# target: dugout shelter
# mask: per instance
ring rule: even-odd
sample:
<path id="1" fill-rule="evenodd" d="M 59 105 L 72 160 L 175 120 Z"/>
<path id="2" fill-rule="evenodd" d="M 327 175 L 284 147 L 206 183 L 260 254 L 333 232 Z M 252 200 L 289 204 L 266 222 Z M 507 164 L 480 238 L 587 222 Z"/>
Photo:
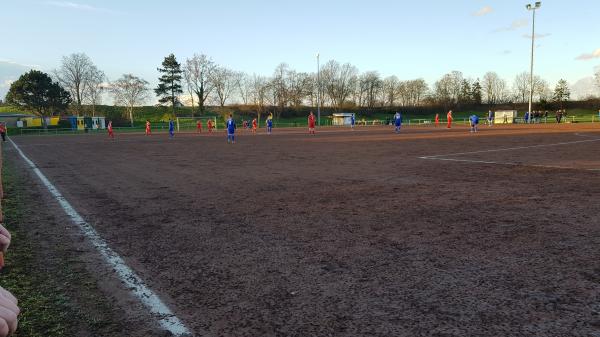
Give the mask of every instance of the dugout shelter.
<path id="1" fill-rule="evenodd" d="M 351 119 L 354 114 L 352 113 L 334 113 L 332 116 L 332 125 L 337 126 L 350 126 L 351 124 Z"/>
<path id="2" fill-rule="evenodd" d="M 495 112 L 494 124 L 514 124 L 517 117 L 517 111 L 515 110 L 501 110 Z"/>

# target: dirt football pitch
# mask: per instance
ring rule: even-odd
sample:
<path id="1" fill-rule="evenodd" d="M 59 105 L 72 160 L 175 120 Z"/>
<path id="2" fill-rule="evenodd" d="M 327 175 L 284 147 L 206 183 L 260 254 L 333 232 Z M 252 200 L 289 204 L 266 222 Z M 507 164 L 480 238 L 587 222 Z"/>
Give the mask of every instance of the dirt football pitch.
<path id="1" fill-rule="evenodd" d="M 225 134 L 178 134 L 171 141 L 166 134 L 118 134 L 113 142 L 104 135 L 68 136 L 16 136 L 12 139 L 86 220 L 169 307 L 197 336 L 409 336 L 600 336 L 600 127 L 594 124 L 481 127 L 476 135 L 464 128 L 411 127 L 396 135 L 389 127 L 325 128 L 310 137 L 304 129 L 275 130 L 271 136 L 238 130 L 236 145 L 227 145 Z M 19 156 L 11 144 L 4 145 L 5 160 L 20 163 L 21 172 L 49 199 L 43 206 L 57 213 L 64 213 Z M 116 300 L 123 312 L 143 311 L 132 297 Z M 115 278 L 112 272 L 97 272 L 99 280 Z M 141 327 L 133 325 L 122 336 L 132 335 Z M 64 245 L 72 245 L 72 235 L 65 234 Z M 60 227 L 64 224 L 50 222 L 47 226 Z M 166 336 L 156 326 L 156 336 Z M 127 296 L 127 288 L 118 293 Z"/>

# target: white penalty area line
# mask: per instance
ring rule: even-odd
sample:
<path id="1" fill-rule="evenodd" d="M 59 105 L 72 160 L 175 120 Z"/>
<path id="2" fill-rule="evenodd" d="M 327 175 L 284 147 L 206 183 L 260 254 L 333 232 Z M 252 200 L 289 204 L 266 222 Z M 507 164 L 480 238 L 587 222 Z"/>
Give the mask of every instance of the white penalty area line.
<path id="1" fill-rule="evenodd" d="M 149 309 L 150 313 L 156 316 L 161 327 L 173 334 L 175 336 L 187 336 L 192 334 L 179 318 L 170 310 L 152 290 L 147 287 L 143 281 L 125 262 L 118 254 L 109 247 L 107 243 L 91 225 L 85 221 L 82 217 L 37 167 L 21 150 L 9 137 L 9 140 L 16 150 L 62 207 L 65 212 L 80 229 L 87 238 L 100 253 L 104 258 L 108 265 L 114 269 L 121 280 L 144 305 Z"/>
<path id="2" fill-rule="evenodd" d="M 445 158 L 447 157 L 476 154 L 496 152 L 517 150 L 548 147 L 585 143 L 596 142 L 600 141 L 600 137 L 595 139 L 547 144 L 543 144 L 508 148 L 494 149 L 466 152 L 427 156 L 418 157 L 419 159 L 430 160 L 434 160 L 471 163 L 488 164 L 511 166 L 536 167 L 543 168 L 565 169 L 591 171 L 600 171 L 600 169 L 590 169 L 562 166 L 551 165 L 531 164 L 526 164 L 511 162 L 503 162 L 467 159 Z"/>

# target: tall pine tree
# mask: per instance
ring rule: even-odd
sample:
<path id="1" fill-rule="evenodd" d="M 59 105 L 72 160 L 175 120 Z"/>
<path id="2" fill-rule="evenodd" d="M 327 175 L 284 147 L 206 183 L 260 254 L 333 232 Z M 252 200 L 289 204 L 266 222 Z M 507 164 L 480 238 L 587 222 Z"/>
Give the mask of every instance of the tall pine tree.
<path id="1" fill-rule="evenodd" d="M 553 93 L 553 98 L 554 102 L 558 104 L 561 110 L 565 109 L 564 108 L 564 103 L 570 99 L 570 91 L 569 86 L 567 81 L 563 79 L 560 79 L 555 88 L 554 95 Z"/>
<path id="2" fill-rule="evenodd" d="M 471 98 L 474 104 L 478 106 L 481 105 L 482 101 L 482 88 L 480 84 L 479 79 L 478 79 L 473 83 L 472 88 Z"/>
<path id="3" fill-rule="evenodd" d="M 175 110 L 176 104 L 178 103 L 178 99 L 177 95 L 182 94 L 183 92 L 181 84 L 182 74 L 181 65 L 178 63 L 174 54 L 171 54 L 166 57 L 162 63 L 162 68 L 156 68 L 162 74 L 159 78 L 159 84 L 155 91 L 156 95 L 160 97 L 159 102 L 163 104 L 167 103 L 171 103 L 173 116 L 176 117 Z"/>

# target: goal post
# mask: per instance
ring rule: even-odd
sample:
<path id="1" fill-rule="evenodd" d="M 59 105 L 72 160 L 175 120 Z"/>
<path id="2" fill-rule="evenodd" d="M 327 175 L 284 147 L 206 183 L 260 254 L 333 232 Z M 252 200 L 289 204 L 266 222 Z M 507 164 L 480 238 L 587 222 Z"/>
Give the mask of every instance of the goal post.
<path id="1" fill-rule="evenodd" d="M 217 127 L 217 116 L 201 116 L 199 117 L 177 117 L 176 120 L 177 131 L 179 132 L 183 130 L 195 130 L 197 126 L 198 121 L 201 121 L 203 128 L 206 128 L 209 120 L 213 122 L 213 127 L 216 131 Z"/>

